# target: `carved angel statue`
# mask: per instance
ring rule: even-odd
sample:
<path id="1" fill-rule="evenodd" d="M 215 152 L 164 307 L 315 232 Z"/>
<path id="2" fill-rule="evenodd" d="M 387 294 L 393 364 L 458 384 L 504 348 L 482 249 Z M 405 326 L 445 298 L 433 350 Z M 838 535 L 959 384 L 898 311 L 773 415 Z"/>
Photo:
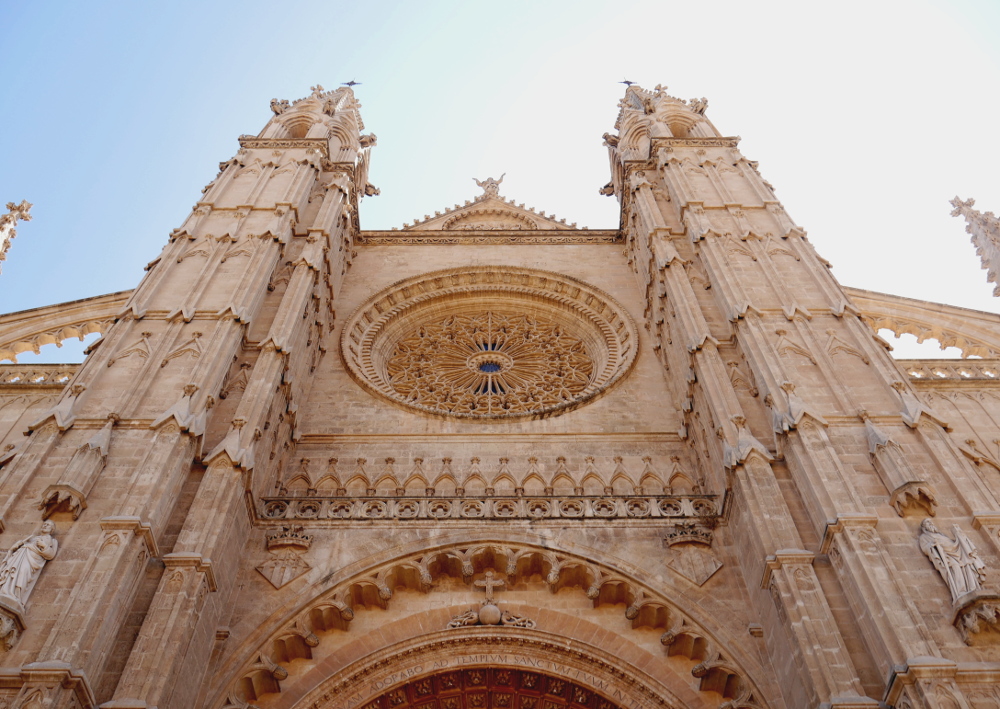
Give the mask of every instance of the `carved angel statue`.
<path id="1" fill-rule="evenodd" d="M 477 185 L 484 189 L 484 196 L 490 196 L 495 197 L 499 196 L 498 189 L 504 178 L 505 174 L 504 172 L 499 180 L 489 177 L 483 181 L 473 178 Z"/>
<path id="2" fill-rule="evenodd" d="M 921 523 L 921 533 L 918 540 L 920 548 L 940 574 L 951 590 L 953 602 L 966 594 L 980 589 L 985 575 L 985 566 L 972 542 L 957 525 L 953 525 L 954 539 L 938 531 L 931 519 L 927 518 Z"/>
<path id="3" fill-rule="evenodd" d="M 29 536 L 15 543 L 7 552 L 0 565 L 0 595 L 14 599 L 23 607 L 35 584 L 42 569 L 48 561 L 54 558 L 58 550 L 58 542 L 52 537 L 56 527 L 50 519 L 43 523 L 39 534 Z"/>

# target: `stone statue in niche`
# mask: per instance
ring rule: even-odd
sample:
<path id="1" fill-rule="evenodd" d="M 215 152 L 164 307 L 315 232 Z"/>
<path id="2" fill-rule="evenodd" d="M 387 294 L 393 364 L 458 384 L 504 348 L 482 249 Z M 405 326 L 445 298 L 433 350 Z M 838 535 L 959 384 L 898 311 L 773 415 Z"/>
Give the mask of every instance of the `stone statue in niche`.
<path id="1" fill-rule="evenodd" d="M 954 601 L 967 594 L 980 589 L 985 575 L 985 564 L 979 557 L 976 548 L 957 525 L 953 525 L 954 539 L 940 532 L 929 518 L 922 522 L 920 535 L 918 541 L 921 549 L 935 567 L 949 587 Z"/>
<path id="2" fill-rule="evenodd" d="M 52 521 L 47 520 L 43 523 L 39 534 L 29 536 L 17 542 L 9 549 L 0 565 L 0 597 L 13 598 L 23 607 L 33 588 L 42 569 L 48 561 L 54 558 L 58 550 L 58 542 L 52 537 L 56 527 Z"/>
<path id="3" fill-rule="evenodd" d="M 56 527 L 50 519 L 42 523 L 40 532 L 20 540 L 9 549 L 0 563 L 0 648 L 9 651 L 25 629 L 24 616 L 24 606 L 45 564 L 56 556 L 58 549 L 58 542 L 52 537 Z"/>

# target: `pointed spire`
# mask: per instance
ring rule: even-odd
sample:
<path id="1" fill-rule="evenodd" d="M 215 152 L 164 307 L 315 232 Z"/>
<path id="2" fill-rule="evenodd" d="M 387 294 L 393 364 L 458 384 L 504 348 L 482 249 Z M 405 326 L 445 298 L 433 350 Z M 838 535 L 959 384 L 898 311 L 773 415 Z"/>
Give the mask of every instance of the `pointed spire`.
<path id="1" fill-rule="evenodd" d="M 0 263 L 6 258 L 6 253 L 9 248 L 11 240 L 16 236 L 15 226 L 18 220 L 26 221 L 30 221 L 32 218 L 29 211 L 33 205 L 24 200 L 19 205 L 12 202 L 6 204 L 8 212 L 0 216 Z"/>
<path id="2" fill-rule="evenodd" d="M 1000 219 L 991 212 L 982 213 L 972 207 L 976 200 L 970 199 L 963 201 L 957 195 L 950 203 L 954 208 L 950 215 L 964 217 L 967 223 L 966 230 L 971 236 L 971 240 L 981 261 L 982 268 L 987 270 L 987 280 L 995 285 L 993 295 L 1000 298 Z"/>

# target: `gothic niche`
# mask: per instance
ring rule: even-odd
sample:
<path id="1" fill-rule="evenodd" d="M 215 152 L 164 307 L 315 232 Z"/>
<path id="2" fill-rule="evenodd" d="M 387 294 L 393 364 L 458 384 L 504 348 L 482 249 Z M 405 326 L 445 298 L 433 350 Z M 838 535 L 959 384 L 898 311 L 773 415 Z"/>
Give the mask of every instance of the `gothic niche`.
<path id="1" fill-rule="evenodd" d="M 343 329 L 342 354 L 352 376 L 366 388 L 395 403 L 424 412 L 455 417 L 488 420 L 546 416 L 567 411 L 603 393 L 625 375 L 635 359 L 637 338 L 634 324 L 624 310 L 607 295 L 579 281 L 548 272 L 497 267 L 471 267 L 434 273 L 402 282 L 382 292 L 355 313 Z"/>

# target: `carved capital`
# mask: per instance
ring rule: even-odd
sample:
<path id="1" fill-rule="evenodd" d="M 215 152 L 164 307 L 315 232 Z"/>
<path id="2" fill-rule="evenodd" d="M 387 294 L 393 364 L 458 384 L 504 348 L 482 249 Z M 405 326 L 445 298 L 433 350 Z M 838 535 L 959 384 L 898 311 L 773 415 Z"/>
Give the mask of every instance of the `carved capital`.
<path id="1" fill-rule="evenodd" d="M 989 592 L 978 591 L 963 596 L 956 601 L 956 607 L 953 618 L 953 624 L 960 632 L 964 641 L 968 645 L 1000 644 L 1000 595 Z"/>
<path id="2" fill-rule="evenodd" d="M 175 552 L 170 554 L 164 555 L 163 559 L 164 565 L 168 568 L 174 567 L 181 568 L 192 568 L 198 572 L 205 574 L 210 590 L 214 592 L 218 589 L 213 567 L 211 559 L 204 559 L 201 554 L 193 552 Z"/>
<path id="3" fill-rule="evenodd" d="M 855 528 L 874 529 L 878 521 L 878 516 L 861 513 L 840 513 L 835 520 L 831 520 L 827 522 L 820 548 L 820 554 L 828 554 L 835 538 L 835 536 L 839 533 L 849 528 Z"/>
<path id="4" fill-rule="evenodd" d="M 100 520 L 101 528 L 105 531 L 130 531 L 142 539 L 151 557 L 158 558 L 160 554 L 151 525 L 143 521 L 137 516 L 108 516 Z"/>

